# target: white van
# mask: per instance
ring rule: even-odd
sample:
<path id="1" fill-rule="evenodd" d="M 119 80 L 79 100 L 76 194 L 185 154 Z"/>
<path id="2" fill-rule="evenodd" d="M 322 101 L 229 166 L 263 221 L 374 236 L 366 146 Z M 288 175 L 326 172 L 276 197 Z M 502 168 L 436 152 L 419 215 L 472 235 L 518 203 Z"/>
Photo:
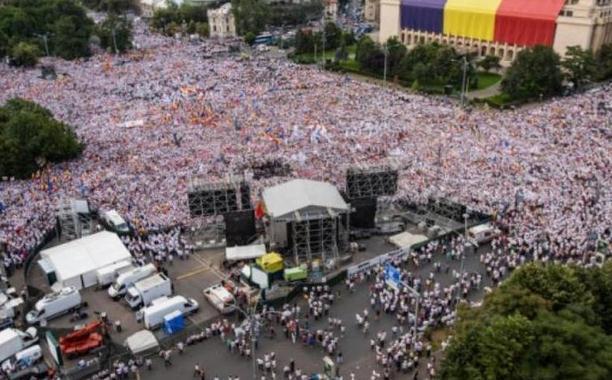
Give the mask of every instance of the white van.
<path id="1" fill-rule="evenodd" d="M 119 234 L 125 234 L 130 232 L 129 228 L 126 222 L 119 214 L 116 210 L 112 210 L 101 213 L 101 216 L 105 224 L 111 229 L 115 232 Z"/>
<path id="2" fill-rule="evenodd" d="M 232 313 L 235 309 L 235 299 L 233 295 L 223 286 L 221 284 L 217 284 L 208 288 L 203 291 L 205 297 L 220 313 L 225 314 Z"/>
<path id="3" fill-rule="evenodd" d="M 120 274 L 128 271 L 134 269 L 134 268 L 130 261 L 123 261 L 98 269 L 96 272 L 97 279 L 99 287 L 105 287 L 111 285 Z"/>
<path id="4" fill-rule="evenodd" d="M 485 224 L 479 225 L 468 229 L 468 238 L 469 240 L 478 244 L 486 243 L 490 241 L 496 237 L 500 235 L 501 232 L 489 223 Z"/>
<path id="5" fill-rule="evenodd" d="M 33 309 L 26 314 L 26 320 L 28 324 L 35 324 L 40 322 L 43 320 L 47 321 L 75 310 L 82 306 L 86 306 L 82 301 L 79 291 L 73 287 L 66 287 L 57 292 L 54 292 L 46 295 L 36 303 Z"/>
<path id="6" fill-rule="evenodd" d="M 1 362 L 11 357 L 22 350 L 38 342 L 38 333 L 35 327 L 30 327 L 24 332 L 14 328 L 7 328 L 1 331 L 0 332 L 0 362 Z"/>
<path id="7" fill-rule="evenodd" d="M 199 308 L 199 305 L 197 301 L 191 298 L 186 298 L 182 296 L 176 296 L 154 302 L 151 306 L 143 308 L 141 311 L 145 327 L 150 330 L 158 328 L 163 322 L 165 316 L 178 310 L 185 315 L 191 314 L 197 312 Z"/>
<path id="8" fill-rule="evenodd" d="M 117 299 L 126 294 L 127 288 L 135 283 L 156 273 L 157 272 L 156 267 L 152 264 L 148 264 L 141 267 L 137 267 L 129 271 L 123 273 L 118 276 L 113 283 L 108 289 L 108 293 L 111 298 Z"/>

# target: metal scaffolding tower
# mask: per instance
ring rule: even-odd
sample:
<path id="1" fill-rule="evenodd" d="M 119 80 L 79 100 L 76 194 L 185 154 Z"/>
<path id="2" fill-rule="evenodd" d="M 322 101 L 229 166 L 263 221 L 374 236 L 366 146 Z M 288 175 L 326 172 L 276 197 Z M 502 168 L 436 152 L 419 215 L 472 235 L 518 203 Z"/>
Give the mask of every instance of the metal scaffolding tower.
<path id="1" fill-rule="evenodd" d="M 207 182 L 201 179 L 195 179 L 191 180 L 188 186 L 188 205 L 191 217 L 213 216 L 235 211 L 251 209 L 252 207 L 250 200 L 250 186 L 243 180 L 238 181 L 232 180 L 221 182 Z"/>
<path id="2" fill-rule="evenodd" d="M 396 193 L 398 185 L 398 170 L 394 169 L 389 166 L 369 167 L 362 167 L 358 166 L 349 168 L 346 173 L 346 191 L 348 198 L 352 199 L 359 198 L 372 198 L 382 196 L 390 196 Z"/>
<path id="3" fill-rule="evenodd" d="M 348 225 L 348 214 L 336 214 L 328 210 L 328 213 L 324 214 L 320 213 L 310 214 L 303 212 L 296 212 L 296 219 L 288 224 L 288 228 L 290 229 L 291 239 L 289 250 L 293 256 L 296 264 L 307 263 L 311 263 L 315 259 L 319 259 L 324 263 L 331 259 L 338 259 L 339 253 L 347 247 L 349 230 Z"/>
<path id="4" fill-rule="evenodd" d="M 76 239 L 90 234 L 93 230 L 93 223 L 87 202 L 83 200 L 67 199 L 64 198 L 59 201 L 57 215 L 59 225 L 63 235 L 71 239 Z"/>

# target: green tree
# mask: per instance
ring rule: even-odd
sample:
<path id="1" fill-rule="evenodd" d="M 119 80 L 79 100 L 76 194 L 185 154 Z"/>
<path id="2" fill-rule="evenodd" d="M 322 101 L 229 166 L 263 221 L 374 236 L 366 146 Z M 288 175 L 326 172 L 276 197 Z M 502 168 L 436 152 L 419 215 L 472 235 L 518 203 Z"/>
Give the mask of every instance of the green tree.
<path id="1" fill-rule="evenodd" d="M 300 29 L 296 32 L 295 41 L 295 52 L 298 54 L 310 53 L 314 52 L 314 38 L 313 34 L 311 30 L 306 30 Z"/>
<path id="2" fill-rule="evenodd" d="M 358 41 L 356 51 L 356 60 L 359 64 L 361 69 L 367 71 L 380 74 L 383 72 L 384 66 L 384 53 L 380 45 L 376 43 L 368 36 L 364 36 Z"/>
<path id="3" fill-rule="evenodd" d="M 342 31 L 335 23 L 331 22 L 327 22 L 324 27 L 325 45 L 326 49 L 332 50 L 337 48 L 341 43 L 343 36 Z"/>
<path id="4" fill-rule="evenodd" d="M 267 4 L 260 0 L 231 0 L 232 10 L 235 20 L 237 33 L 240 35 L 244 35 L 249 32 L 251 32 L 256 35 L 260 34 L 264 30 L 269 13 Z"/>
<path id="5" fill-rule="evenodd" d="M 55 21 L 51 26 L 51 32 L 54 37 L 49 40 L 53 42 L 51 50 L 58 56 L 69 60 L 90 55 L 89 44 L 89 40 L 93 27 L 93 22 L 86 18 L 79 18 L 71 16 L 62 16 Z"/>
<path id="6" fill-rule="evenodd" d="M 195 33 L 202 37 L 208 37 L 209 35 L 209 27 L 208 23 L 204 22 L 196 22 L 195 27 Z"/>
<path id="7" fill-rule="evenodd" d="M 10 47 L 9 44 L 9 40 L 7 36 L 4 32 L 0 31 L 0 58 L 1 58 L 9 54 Z"/>
<path id="8" fill-rule="evenodd" d="M 582 269 L 558 265 L 530 264 L 519 269 L 495 291 L 486 297 L 482 306 L 478 308 L 461 307 L 455 333 L 447 350 L 440 374 L 440 379 L 514 379 L 518 380 L 543 379 L 608 379 L 612 370 L 612 337 L 604 328 L 602 314 L 609 315 L 612 274 L 612 262 L 608 262 L 604 268 Z M 603 301 L 606 306 L 600 307 L 597 301 Z"/>
<path id="9" fill-rule="evenodd" d="M 501 68 L 500 61 L 500 57 L 492 55 L 488 55 L 484 57 L 476 64 L 480 67 L 480 68 L 486 72 L 495 71 L 500 69 Z"/>
<path id="10" fill-rule="evenodd" d="M 10 99 L 0 110 L 0 176 L 13 176 L 19 178 L 27 178 L 39 168 L 39 162 L 57 162 L 76 157 L 82 151 L 82 147 L 71 128 L 53 118 L 51 112 L 31 102 L 20 99 Z"/>
<path id="11" fill-rule="evenodd" d="M 400 42 L 396 37 L 392 37 L 387 40 L 386 44 L 387 54 L 387 69 L 389 75 L 394 75 L 399 74 L 400 68 L 400 63 L 402 59 L 403 59 L 407 52 L 405 45 Z"/>
<path id="12" fill-rule="evenodd" d="M 115 14 L 121 14 L 126 12 L 130 10 L 136 10 L 137 8 L 136 0 L 81 0 L 83 5 L 93 10 L 107 12 Z"/>
<path id="13" fill-rule="evenodd" d="M 39 49 L 35 45 L 24 42 L 20 42 L 12 48 L 10 53 L 11 59 L 11 63 L 16 66 L 31 67 L 35 66 L 37 64 L 40 53 Z"/>
<path id="14" fill-rule="evenodd" d="M 568 80 L 574 83 L 575 86 L 579 88 L 585 84 L 593 80 L 597 73 L 597 68 L 594 56 L 591 50 L 584 50 L 579 46 L 571 46 L 567 48 L 566 54 L 561 64 L 567 75 Z"/>
<path id="15" fill-rule="evenodd" d="M 539 97 L 548 97 L 556 95 L 562 91 L 563 75 L 560 68 L 560 58 L 558 54 L 554 52 L 552 48 L 545 46 L 536 46 L 520 52 L 508 70 L 505 77 L 502 81 L 502 90 L 513 99 L 518 100 L 524 100 Z"/>
<path id="16" fill-rule="evenodd" d="M 109 51 L 115 52 L 115 47 L 118 53 L 123 53 L 132 47 L 132 26 L 130 21 L 125 17 L 118 16 L 111 13 L 102 23 L 98 25 L 96 33 L 100 39 L 101 46 Z"/>
<path id="17" fill-rule="evenodd" d="M 607 44 L 602 46 L 598 53 L 596 57 L 597 71 L 597 80 L 604 80 L 612 78 L 612 44 Z"/>

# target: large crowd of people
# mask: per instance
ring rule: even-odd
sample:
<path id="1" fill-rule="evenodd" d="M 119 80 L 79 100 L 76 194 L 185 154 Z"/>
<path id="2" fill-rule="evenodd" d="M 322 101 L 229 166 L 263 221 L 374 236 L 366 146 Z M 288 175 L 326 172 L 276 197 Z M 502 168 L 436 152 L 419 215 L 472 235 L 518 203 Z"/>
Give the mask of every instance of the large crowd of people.
<path id="1" fill-rule="evenodd" d="M 98 210 L 116 209 L 141 233 L 170 226 L 188 226 L 187 187 L 191 178 L 200 177 L 213 181 L 241 171 L 265 157 L 289 165 L 293 176 L 329 181 L 342 187 L 345 167 L 356 164 L 394 164 L 400 168 L 400 188 L 397 196 L 419 202 L 431 196 L 445 196 L 487 213 L 497 213 L 517 245 L 534 245 L 564 260 L 587 261 L 594 237 L 609 238 L 612 213 L 610 198 L 612 140 L 610 136 L 611 111 L 597 105 L 612 105 L 612 86 L 604 85 L 601 89 L 513 111 L 465 110 L 447 100 L 406 94 L 276 58 L 237 55 L 209 56 L 208 52 L 220 50 L 217 42 L 188 42 L 143 32 L 145 27 L 137 23 L 135 36 L 138 49 L 124 56 L 98 55 L 86 60 L 65 61 L 47 58 L 46 63 L 54 65 L 59 77 L 55 80 L 40 79 L 38 70 L 19 70 L 0 65 L 0 103 L 16 96 L 32 100 L 50 109 L 57 118 L 71 125 L 86 146 L 82 157 L 73 161 L 47 166 L 29 180 L 3 179 L 0 183 L 0 241 L 11 255 L 24 257 L 55 224 L 55 209 L 59 200 L 66 197 L 85 198 Z M 282 177 L 256 179 L 252 185 L 254 198 L 262 187 L 287 179 Z"/>

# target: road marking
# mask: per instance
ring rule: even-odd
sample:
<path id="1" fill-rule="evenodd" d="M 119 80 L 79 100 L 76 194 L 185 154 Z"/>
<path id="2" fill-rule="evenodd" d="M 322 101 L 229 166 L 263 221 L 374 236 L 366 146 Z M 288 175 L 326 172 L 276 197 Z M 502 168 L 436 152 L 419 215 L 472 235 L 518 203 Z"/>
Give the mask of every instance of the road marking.
<path id="1" fill-rule="evenodd" d="M 226 278 L 227 276 L 222 272 L 213 266 L 211 263 L 204 259 L 196 253 L 191 256 L 197 261 L 204 265 L 207 265 L 216 276 L 221 280 Z"/>
<path id="2" fill-rule="evenodd" d="M 191 277 L 198 274 L 211 270 L 211 268 L 209 267 L 204 267 L 199 269 L 182 275 L 177 277 L 176 279 L 177 281 L 180 280 Z"/>

